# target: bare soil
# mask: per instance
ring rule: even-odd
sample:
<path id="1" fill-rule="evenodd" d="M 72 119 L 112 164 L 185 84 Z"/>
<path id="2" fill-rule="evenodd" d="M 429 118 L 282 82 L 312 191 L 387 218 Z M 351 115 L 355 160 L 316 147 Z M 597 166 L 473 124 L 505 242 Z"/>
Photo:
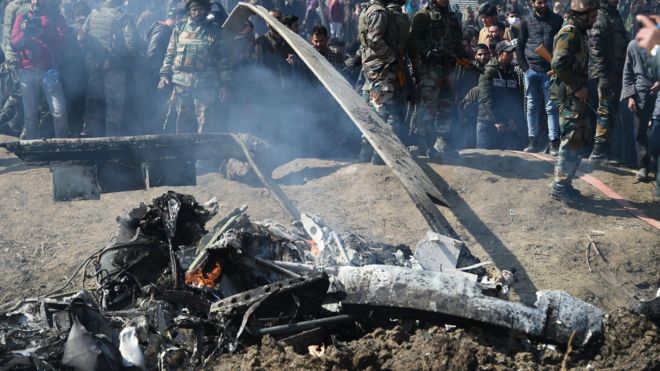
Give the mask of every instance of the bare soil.
<path id="1" fill-rule="evenodd" d="M 634 217 L 598 191 L 582 181 L 574 182 L 583 195 L 578 203 L 569 205 L 549 199 L 547 189 L 553 164 L 512 152 L 467 150 L 457 156 L 424 165 L 434 181 L 443 191 L 453 208 L 442 210 L 473 253 L 483 261 L 492 261 L 499 268 L 515 271 L 514 298 L 532 304 L 537 290 L 561 289 L 612 313 L 605 345 L 589 353 L 581 352 L 569 357 L 568 366 L 585 367 L 590 362 L 595 369 L 650 369 L 660 367 L 657 328 L 640 317 L 620 310 L 633 307 L 640 299 L 653 297 L 660 283 L 660 231 Z M 147 203 L 170 188 L 162 188 L 102 195 L 101 200 L 57 203 L 52 200 L 52 182 L 48 167 L 29 167 L 7 152 L 0 150 L 0 191 L 4 196 L 0 205 L 0 303 L 42 294 L 59 286 L 83 259 L 106 244 L 116 230 L 115 218 L 143 202 Z M 412 333 L 401 330 L 380 330 L 344 346 L 329 346 L 322 357 L 296 355 L 266 339 L 262 347 L 249 349 L 246 353 L 221 358 L 228 368 L 347 368 L 496 369 L 559 369 L 564 351 L 526 349 L 522 340 L 513 345 L 478 329 L 457 329 L 431 328 Z M 353 231 L 372 241 L 413 246 L 426 234 L 426 224 L 397 179 L 387 167 L 328 160 L 298 159 L 275 170 L 273 175 L 300 210 L 321 216 L 327 224 L 340 231 Z M 220 215 L 246 203 L 252 220 L 269 219 L 287 223 L 287 216 L 264 189 L 226 180 L 216 173 L 199 175 L 197 187 L 171 187 L 178 192 L 191 194 L 203 202 L 215 196 L 221 204 Z M 599 178 L 650 216 L 660 219 L 660 202 L 653 199 L 654 185 L 637 182 L 628 170 L 596 168 L 583 164 L 581 169 Z M 592 271 L 588 267 L 585 251 L 589 238 L 593 239 L 601 256 L 591 251 L 589 259 Z"/>

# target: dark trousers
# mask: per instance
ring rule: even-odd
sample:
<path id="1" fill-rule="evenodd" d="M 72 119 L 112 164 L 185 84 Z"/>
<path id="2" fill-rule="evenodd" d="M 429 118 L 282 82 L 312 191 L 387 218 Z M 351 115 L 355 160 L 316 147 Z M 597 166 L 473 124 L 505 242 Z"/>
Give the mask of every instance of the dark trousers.
<path id="1" fill-rule="evenodd" d="M 651 126 L 649 124 L 655 105 L 655 96 L 649 96 L 640 106 L 638 110 L 634 113 L 633 118 L 634 125 L 637 156 L 637 164 L 638 168 L 646 168 L 650 171 L 649 167 L 651 158 L 649 154 L 649 134 L 651 130 Z"/>
<path id="2" fill-rule="evenodd" d="M 499 141 L 498 134 L 497 130 L 493 124 L 481 121 L 478 121 L 476 131 L 476 149 L 496 149 Z"/>

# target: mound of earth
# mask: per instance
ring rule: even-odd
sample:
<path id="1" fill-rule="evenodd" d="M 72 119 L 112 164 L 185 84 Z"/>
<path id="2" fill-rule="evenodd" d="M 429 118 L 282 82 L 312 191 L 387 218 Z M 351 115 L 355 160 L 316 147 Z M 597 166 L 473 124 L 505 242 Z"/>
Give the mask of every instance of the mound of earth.
<path id="1" fill-rule="evenodd" d="M 251 370 L 255 369 L 270 370 L 292 369 L 301 370 L 351 370 L 355 369 L 378 370 L 408 370 L 412 367 L 417 370 L 557 370 L 565 368 L 604 370 L 656 370 L 660 365 L 660 344 L 656 325 L 629 311 L 619 310 L 609 315 L 604 342 L 581 350 L 559 349 L 551 345 L 535 343 L 509 335 L 490 332 L 478 327 L 463 329 L 433 327 L 409 333 L 399 326 L 389 330 L 378 329 L 357 340 L 342 344 L 313 346 L 307 354 L 298 354 L 290 347 L 283 346 L 269 337 L 264 338 L 261 345 L 251 347 L 241 354 L 223 356 L 210 362 L 209 370 Z"/>
<path id="2" fill-rule="evenodd" d="M 653 297 L 660 283 L 660 241 L 658 230 L 636 218 L 588 184 L 576 179 L 575 186 L 583 193 L 578 203 L 569 205 L 549 199 L 546 191 L 554 164 L 522 154 L 498 151 L 467 150 L 439 162 L 422 164 L 453 207 L 440 209 L 452 223 L 473 254 L 499 268 L 515 271 L 512 298 L 533 304 L 536 290 L 560 289 L 611 312 L 611 320 L 605 344 L 586 361 L 571 353 L 569 364 L 586 367 L 590 361 L 594 368 L 635 369 L 656 365 L 660 356 L 656 328 L 639 325 L 643 319 L 630 314 L 617 317 L 618 309 L 632 307 L 641 299 Z M 140 191 L 105 194 L 97 201 L 53 202 L 49 168 L 27 166 L 10 154 L 0 150 L 0 189 L 4 196 L 0 208 L 0 303 L 42 294 L 60 286 L 81 261 L 107 243 L 116 231 L 116 218 L 143 202 L 148 202 L 169 190 L 193 195 L 200 203 L 216 196 L 222 209 L 212 224 L 234 208 L 246 204 L 252 220 L 270 219 L 287 224 L 287 216 L 264 189 L 224 179 L 217 173 L 201 174 L 195 187 L 163 187 Z M 426 223 L 393 173 L 385 166 L 313 159 L 297 159 L 276 169 L 272 175 L 300 210 L 321 216 L 336 231 L 356 233 L 373 242 L 414 246 L 427 232 Z M 297 357 L 271 343 L 231 357 L 238 367 L 251 352 L 280 352 L 285 357 L 304 360 L 308 366 L 348 368 L 352 367 L 399 368 L 415 359 L 429 369 L 487 365 L 486 369 L 526 368 L 559 367 L 564 351 L 536 351 L 507 344 L 502 348 L 486 334 L 473 329 L 447 331 L 441 327 L 410 334 L 402 330 L 378 331 L 347 345 L 349 349 L 328 347 L 324 357 Z M 629 170 L 593 168 L 584 163 L 580 169 L 600 179 L 652 218 L 660 218 L 659 202 L 653 199 L 653 184 L 637 183 Z M 627 339 L 616 335 L 629 326 L 636 328 Z M 587 257 L 587 245 L 593 239 L 599 254 L 592 249 Z"/>

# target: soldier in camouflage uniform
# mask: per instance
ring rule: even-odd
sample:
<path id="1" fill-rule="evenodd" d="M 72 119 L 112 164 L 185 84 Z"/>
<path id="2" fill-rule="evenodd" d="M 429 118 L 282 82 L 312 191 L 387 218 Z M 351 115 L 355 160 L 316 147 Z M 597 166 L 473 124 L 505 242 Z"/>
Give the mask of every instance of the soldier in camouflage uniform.
<path id="1" fill-rule="evenodd" d="M 227 63 L 228 59 L 222 50 L 222 41 L 221 28 L 205 18 L 210 9 L 210 2 L 206 0 L 188 0 L 185 7 L 189 12 L 189 18 L 175 28 L 171 37 L 160 73 L 161 77 L 159 88 L 164 89 L 173 83 L 176 102 L 176 133 L 202 132 L 209 129 L 215 116 L 213 111 L 226 96 L 226 87 L 231 77 Z"/>
<path id="2" fill-rule="evenodd" d="M 398 49 L 398 24 L 395 17 L 387 8 L 384 0 L 371 0 L 366 10 L 362 13 L 358 21 L 358 29 L 362 62 L 362 72 L 365 78 L 365 82 L 362 88 L 363 95 L 373 110 L 395 131 L 401 120 L 397 107 L 397 102 L 401 95 L 401 89 L 404 85 L 401 62 L 397 57 Z M 370 158 L 373 164 L 380 164 L 382 160 L 375 154 L 367 141 L 363 137 L 360 155 L 360 160 L 366 163 Z"/>
<path id="3" fill-rule="evenodd" d="M 558 101 L 558 107 L 561 141 L 554 173 L 554 179 L 550 187 L 550 196 L 556 199 L 568 200 L 577 194 L 571 183 L 579 164 L 582 156 L 592 140 L 592 130 L 585 114 L 586 109 L 589 99 L 589 91 L 587 87 L 588 77 L 589 51 L 589 42 L 587 31 L 591 28 L 597 17 L 598 0 L 572 0 L 570 14 L 564 25 L 554 38 L 554 51 L 551 67 L 555 72 L 551 88 L 551 97 Z"/>
<path id="4" fill-rule="evenodd" d="M 591 54 L 591 77 L 597 81 L 598 103 L 595 142 L 593 150 L 589 158 L 593 162 L 605 162 L 610 160 L 610 138 L 616 121 L 622 86 L 622 75 L 626 55 L 627 45 L 630 40 L 622 19 L 617 9 L 619 0 L 600 0 L 600 6 L 597 19 L 590 32 Z"/>
<path id="5" fill-rule="evenodd" d="M 460 16 L 449 8 L 449 0 L 435 0 L 414 15 L 412 22 L 409 41 L 410 45 L 410 57 L 412 65 L 414 78 L 420 95 L 417 107 L 417 135 L 420 152 L 431 157 L 438 157 L 440 153 L 436 148 L 438 136 L 438 132 L 448 132 L 450 127 L 454 95 L 451 74 L 458 61 L 449 54 L 456 56 L 462 56 L 464 52 L 462 41 L 462 34 L 460 20 Z"/>
<path id="6" fill-rule="evenodd" d="M 408 54 L 410 28 L 411 22 L 407 15 L 403 13 L 402 7 L 405 5 L 405 0 L 392 0 L 387 6 L 388 10 L 392 13 L 398 25 L 397 30 L 398 37 L 397 50 L 397 57 L 403 70 L 405 80 L 405 84 L 402 88 L 402 92 L 396 102 L 397 115 L 401 121 L 397 128 L 397 134 L 401 140 L 405 143 L 409 142 L 409 122 L 405 122 L 407 112 L 411 116 L 414 103 L 411 98 L 414 88 L 412 85 L 412 73 L 410 67 L 410 62 Z"/>
<path id="7" fill-rule="evenodd" d="M 140 47 L 140 39 L 133 18 L 121 9 L 122 0 L 105 0 L 100 9 L 92 11 L 81 28 L 78 38 L 86 53 L 86 58 L 89 76 L 84 118 L 85 135 L 92 137 L 125 135 L 127 130 L 122 124 L 124 120 L 124 108 L 126 103 L 128 70 Z"/>

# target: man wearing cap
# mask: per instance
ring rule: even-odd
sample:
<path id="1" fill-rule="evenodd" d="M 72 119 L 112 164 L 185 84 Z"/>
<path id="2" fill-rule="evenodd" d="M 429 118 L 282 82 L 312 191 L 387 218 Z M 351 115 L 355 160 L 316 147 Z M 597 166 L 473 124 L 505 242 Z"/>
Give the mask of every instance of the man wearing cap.
<path id="1" fill-rule="evenodd" d="M 597 81 L 598 101 L 596 131 L 593 150 L 589 158 L 591 162 L 604 163 L 613 160 L 610 146 L 611 136 L 616 122 L 622 84 L 622 74 L 626 55 L 627 45 L 630 39 L 617 8 L 619 0 L 600 0 L 600 6 L 597 19 L 589 33 L 591 45 L 591 77 Z"/>
<path id="2" fill-rule="evenodd" d="M 218 103 L 225 100 L 227 96 L 226 87 L 231 77 L 231 73 L 226 53 L 222 48 L 222 40 L 221 29 L 207 19 L 207 14 L 210 9 L 210 0 L 188 0 L 186 5 L 189 15 L 187 19 L 175 27 L 160 71 L 161 77 L 158 88 L 163 89 L 173 84 L 174 93 L 176 100 L 176 133 L 202 132 L 214 129 L 212 125 L 215 118 L 214 111 Z"/>
<path id="3" fill-rule="evenodd" d="M 85 134 L 92 137 L 125 135 L 127 128 L 123 127 L 125 99 L 127 92 L 127 83 L 128 71 L 132 64 L 135 57 L 139 54 L 140 40 L 133 18 L 122 10 L 121 6 L 123 2 L 119 0 L 106 0 L 99 9 L 92 11 L 81 28 L 78 37 L 85 51 L 89 76 L 85 108 L 84 123 Z"/>
<path id="4" fill-rule="evenodd" d="M 515 149 L 517 145 L 518 126 L 523 124 L 522 90 L 512 64 L 515 47 L 510 41 L 500 41 L 495 48 L 496 55 L 487 65 L 484 73 L 479 80 L 479 110 L 477 118 L 477 148 L 490 149 Z"/>
<path id="5" fill-rule="evenodd" d="M 555 37 L 551 67 L 555 73 L 551 89 L 551 96 L 558 101 L 558 108 L 561 140 L 559 148 L 557 161 L 554 172 L 553 181 L 550 186 L 550 196 L 555 199 L 567 201 L 573 199 L 579 192 L 572 187 L 572 180 L 575 175 L 581 159 L 593 138 L 592 130 L 586 116 L 586 105 L 589 104 L 590 96 L 588 87 L 589 43 L 587 32 L 593 25 L 596 20 L 599 5 L 597 0 L 572 0 L 570 14 L 564 25 Z"/>

